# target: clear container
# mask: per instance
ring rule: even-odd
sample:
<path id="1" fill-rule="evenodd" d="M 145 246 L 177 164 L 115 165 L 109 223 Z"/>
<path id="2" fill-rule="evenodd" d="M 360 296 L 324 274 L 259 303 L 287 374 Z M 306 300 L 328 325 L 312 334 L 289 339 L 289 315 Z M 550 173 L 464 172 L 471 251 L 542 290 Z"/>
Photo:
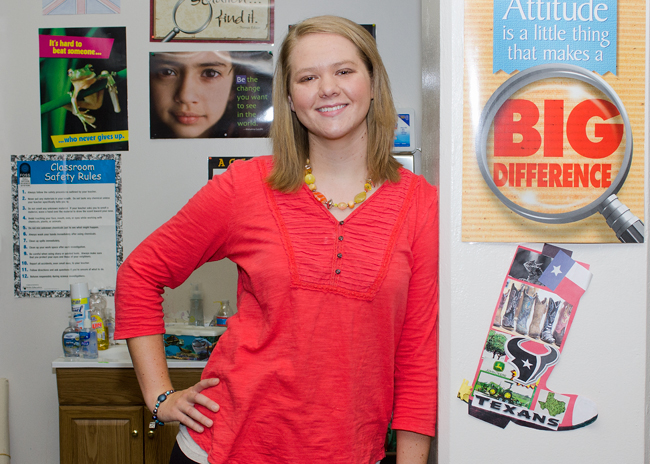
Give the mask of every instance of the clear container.
<path id="1" fill-rule="evenodd" d="M 83 328 L 79 334 L 80 344 L 80 357 L 84 358 L 93 359 L 98 358 L 97 331 L 93 329 L 89 312 L 83 322 Z"/>
<path id="2" fill-rule="evenodd" d="M 114 339 L 115 321 L 112 308 L 106 308 L 104 311 L 104 319 L 103 317 L 105 327 L 108 335 L 109 345 L 115 345 L 116 343 Z"/>
<path id="3" fill-rule="evenodd" d="M 97 345 L 99 352 L 108 349 L 109 345 L 109 337 L 103 317 L 106 306 L 106 299 L 99 291 L 97 287 L 93 287 L 90 293 L 89 302 L 89 309 L 92 329 L 96 330 Z"/>
<path id="4" fill-rule="evenodd" d="M 100 314 L 103 318 L 103 313 L 107 305 L 106 297 L 100 293 L 98 287 L 93 287 L 91 291 L 90 290 L 89 305 L 90 309 L 94 309 L 98 310 Z"/>
<path id="5" fill-rule="evenodd" d="M 62 345 L 65 358 L 66 357 L 79 357 L 80 345 L 79 334 L 73 314 L 71 313 L 69 316 L 69 326 L 64 329 L 62 336 Z"/>
<path id="6" fill-rule="evenodd" d="M 217 325 L 217 319 L 218 315 L 221 311 L 222 301 L 213 301 L 213 307 L 217 307 L 214 314 L 208 325 L 211 327 L 216 327 Z"/>
<path id="7" fill-rule="evenodd" d="M 223 300 L 221 306 L 220 310 L 215 314 L 216 324 L 214 324 L 218 327 L 226 327 L 228 318 L 229 318 L 234 314 L 229 304 L 229 300 Z"/>
<path id="8" fill-rule="evenodd" d="M 204 325 L 203 300 L 202 294 L 197 283 L 194 287 L 190 300 L 189 325 L 203 327 Z"/>
<path id="9" fill-rule="evenodd" d="M 183 323 L 165 324 L 164 344 L 166 357 L 169 359 L 194 360 L 201 361 L 206 360 L 212 352 L 219 338 L 227 330 L 223 327 L 203 327 L 189 326 Z"/>

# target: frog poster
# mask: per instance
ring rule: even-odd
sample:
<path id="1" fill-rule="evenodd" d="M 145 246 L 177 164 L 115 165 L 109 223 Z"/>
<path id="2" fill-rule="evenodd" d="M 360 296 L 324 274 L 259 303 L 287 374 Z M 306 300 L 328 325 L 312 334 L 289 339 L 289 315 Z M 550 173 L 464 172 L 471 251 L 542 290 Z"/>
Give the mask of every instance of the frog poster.
<path id="1" fill-rule="evenodd" d="M 101 28 L 56 28 L 39 30 L 39 40 L 42 152 L 107 151 L 128 151 L 128 128 L 127 105 L 126 33 L 124 27 L 105 27 Z"/>

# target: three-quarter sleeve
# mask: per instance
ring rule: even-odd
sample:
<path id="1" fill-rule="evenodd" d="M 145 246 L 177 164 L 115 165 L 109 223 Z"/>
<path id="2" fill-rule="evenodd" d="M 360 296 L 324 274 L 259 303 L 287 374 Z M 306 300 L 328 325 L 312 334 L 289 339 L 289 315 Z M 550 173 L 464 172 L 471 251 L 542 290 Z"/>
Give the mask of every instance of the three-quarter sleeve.
<path id="1" fill-rule="evenodd" d="M 231 212 L 234 192 L 232 174 L 232 169 L 228 169 L 223 175 L 216 176 L 197 192 L 179 212 L 145 239 L 128 257 L 120 267 L 117 274 L 115 301 L 116 309 L 116 327 L 115 338 L 120 339 L 164 333 L 164 326 L 162 308 L 164 287 L 175 288 L 184 282 L 194 270 L 209 261 L 219 260 L 226 256 Z"/>
<path id="2" fill-rule="evenodd" d="M 414 228 L 412 246 L 412 274 L 409 285 L 406 315 L 396 351 L 395 364 L 394 411 L 392 429 L 406 430 L 431 436 L 435 435 L 437 404 L 438 342 L 437 326 L 438 318 L 438 201 L 437 190 L 424 182 L 416 198 Z"/>

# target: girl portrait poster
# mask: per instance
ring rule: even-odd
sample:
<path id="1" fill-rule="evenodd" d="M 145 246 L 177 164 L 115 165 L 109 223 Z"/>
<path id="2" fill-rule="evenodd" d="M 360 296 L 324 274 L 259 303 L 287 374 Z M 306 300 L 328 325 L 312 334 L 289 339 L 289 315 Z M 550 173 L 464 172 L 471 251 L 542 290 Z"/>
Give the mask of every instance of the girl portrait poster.
<path id="1" fill-rule="evenodd" d="M 150 97 L 151 139 L 190 138 L 267 137 L 273 117 L 271 90 L 273 66 L 272 54 L 267 51 L 198 51 L 194 52 L 151 52 L 150 57 Z"/>

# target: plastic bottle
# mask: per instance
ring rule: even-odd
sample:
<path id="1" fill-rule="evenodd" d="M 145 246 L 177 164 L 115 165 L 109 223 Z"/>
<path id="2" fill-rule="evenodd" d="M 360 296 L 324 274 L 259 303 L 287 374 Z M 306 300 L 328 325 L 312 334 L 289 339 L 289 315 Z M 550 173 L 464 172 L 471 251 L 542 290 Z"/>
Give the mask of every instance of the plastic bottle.
<path id="1" fill-rule="evenodd" d="M 188 324 L 198 326 L 204 326 L 203 303 L 203 298 L 197 283 L 194 287 L 190 300 L 190 307 L 189 320 Z"/>
<path id="2" fill-rule="evenodd" d="M 106 300 L 104 296 L 100 294 L 98 288 L 94 286 L 90 293 L 89 303 L 90 311 L 90 316 L 92 327 L 96 332 L 98 349 L 100 351 L 108 349 L 109 345 L 109 338 L 103 318 L 103 313 L 106 307 Z"/>
<path id="3" fill-rule="evenodd" d="M 83 328 L 83 322 L 85 315 L 89 308 L 89 296 L 90 296 L 87 283 L 83 282 L 81 283 L 76 283 L 70 284 L 71 307 L 78 330 Z"/>
<path id="4" fill-rule="evenodd" d="M 93 287 L 90 292 L 89 303 L 89 307 L 92 309 L 96 309 L 100 312 L 101 316 L 107 305 L 106 298 L 100 293 L 98 287 Z"/>
<path id="5" fill-rule="evenodd" d="M 103 320 L 99 312 L 96 310 L 91 309 L 89 312 L 90 313 L 91 327 L 96 333 L 97 344 L 100 351 L 108 349 L 109 345 L 109 337 Z"/>
<path id="6" fill-rule="evenodd" d="M 213 305 L 216 305 L 216 309 L 215 313 L 209 323 L 209 327 L 213 327 L 217 326 L 217 321 L 218 315 L 221 311 L 222 301 L 213 301 Z"/>
<path id="7" fill-rule="evenodd" d="M 80 357 L 84 358 L 93 359 L 99 358 L 98 357 L 97 332 L 92 327 L 92 325 L 89 312 L 87 312 L 83 323 L 83 328 L 79 334 L 80 344 Z"/>
<path id="8" fill-rule="evenodd" d="M 104 313 L 104 318 L 103 316 L 104 323 L 108 336 L 109 345 L 115 345 L 116 343 L 114 339 L 115 321 L 112 308 L 105 308 Z"/>
<path id="9" fill-rule="evenodd" d="M 232 316 L 233 312 L 229 304 L 229 300 L 222 300 L 222 304 L 220 309 L 215 316 L 217 321 L 216 325 L 222 327 L 226 327 L 228 318 Z"/>
<path id="10" fill-rule="evenodd" d="M 71 313 L 69 316 L 69 326 L 63 331 L 62 338 L 62 345 L 65 358 L 66 357 L 79 357 L 80 346 L 79 333 L 74 318 L 74 314 Z"/>

